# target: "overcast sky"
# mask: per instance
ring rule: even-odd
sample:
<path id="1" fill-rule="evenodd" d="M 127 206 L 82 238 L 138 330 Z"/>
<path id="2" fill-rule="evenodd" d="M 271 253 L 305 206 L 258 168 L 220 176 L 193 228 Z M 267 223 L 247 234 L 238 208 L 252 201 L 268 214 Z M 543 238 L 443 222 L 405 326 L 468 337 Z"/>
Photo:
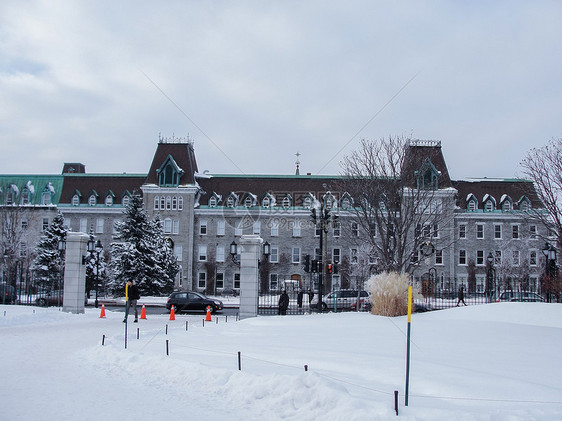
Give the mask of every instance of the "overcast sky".
<path id="1" fill-rule="evenodd" d="M 301 173 L 339 174 L 341 158 L 358 148 L 360 140 L 402 135 L 441 141 L 451 176 L 456 179 L 470 177 L 513 177 L 521 174 L 519 163 L 527 151 L 562 135 L 562 2 L 558 1 L 191 1 L 37 1 L 3 0 L 0 4 L 0 105 L 1 173 L 61 173 L 63 162 L 83 162 L 88 172 L 147 173 L 160 136 L 193 138 L 200 171 L 208 170 L 213 173 L 292 174 L 295 170 L 295 153 L 300 152 Z"/>

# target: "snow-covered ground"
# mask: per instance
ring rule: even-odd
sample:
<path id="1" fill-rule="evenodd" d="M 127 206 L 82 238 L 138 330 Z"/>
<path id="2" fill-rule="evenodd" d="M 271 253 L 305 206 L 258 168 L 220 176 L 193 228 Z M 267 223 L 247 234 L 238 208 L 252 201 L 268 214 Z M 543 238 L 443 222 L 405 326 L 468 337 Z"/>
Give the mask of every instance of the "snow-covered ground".
<path id="1" fill-rule="evenodd" d="M 239 321 L 219 315 L 203 324 L 204 315 L 180 315 L 172 322 L 167 315 L 152 316 L 137 323 L 122 323 L 123 313 L 106 311 L 106 318 L 99 318 L 100 310 L 89 308 L 81 315 L 63 313 L 59 309 L 18 306 L 0 306 L 1 407 L 0 420 L 155 420 L 186 419 L 261 420 L 512 420 L 562 420 L 562 305 L 537 303 L 495 303 L 412 315 L 412 327 L 409 407 L 404 407 L 407 321 L 405 317 L 388 318 L 362 313 L 320 314 L 297 316 L 264 316 Z M 394 389 L 399 391 L 399 418 L 394 413 Z M 238 370 L 238 351 L 241 356 L 241 371 Z M 128 332 L 125 350 L 125 325 Z"/>

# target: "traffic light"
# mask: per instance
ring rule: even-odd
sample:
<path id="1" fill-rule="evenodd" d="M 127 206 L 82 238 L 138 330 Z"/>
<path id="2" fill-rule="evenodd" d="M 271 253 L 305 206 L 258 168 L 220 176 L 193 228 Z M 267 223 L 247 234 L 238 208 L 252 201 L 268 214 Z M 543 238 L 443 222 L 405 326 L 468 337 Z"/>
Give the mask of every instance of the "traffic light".
<path id="1" fill-rule="evenodd" d="M 331 274 L 333 273 L 333 264 L 329 263 L 327 267 L 328 273 Z"/>
<path id="2" fill-rule="evenodd" d="M 306 254 L 308 255 L 305 255 L 305 259 L 304 270 L 307 274 L 308 273 L 310 272 L 310 255 Z"/>
<path id="3" fill-rule="evenodd" d="M 318 260 L 312 260 L 311 270 L 313 273 L 317 273 L 318 271 Z"/>

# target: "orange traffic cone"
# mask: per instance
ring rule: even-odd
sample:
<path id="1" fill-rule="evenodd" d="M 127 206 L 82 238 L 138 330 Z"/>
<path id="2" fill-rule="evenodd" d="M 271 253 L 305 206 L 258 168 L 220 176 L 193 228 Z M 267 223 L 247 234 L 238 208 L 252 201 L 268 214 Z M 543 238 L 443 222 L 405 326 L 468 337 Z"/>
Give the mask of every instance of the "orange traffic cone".
<path id="1" fill-rule="evenodd" d="M 102 305 L 100 313 L 100 317 L 99 315 L 100 318 L 104 318 L 106 317 L 105 312 L 105 308 L 103 302 Z"/>
<path id="2" fill-rule="evenodd" d="M 146 314 L 145 305 L 144 303 L 142 307 L 140 319 L 147 319 Z"/>
<path id="3" fill-rule="evenodd" d="M 206 317 L 205 321 L 209 321 L 213 320 L 211 318 L 211 310 L 210 306 L 207 306 L 207 310 Z"/>
<path id="4" fill-rule="evenodd" d="M 175 320 L 175 310 L 174 306 L 172 306 L 170 311 L 170 315 L 169 320 Z"/>

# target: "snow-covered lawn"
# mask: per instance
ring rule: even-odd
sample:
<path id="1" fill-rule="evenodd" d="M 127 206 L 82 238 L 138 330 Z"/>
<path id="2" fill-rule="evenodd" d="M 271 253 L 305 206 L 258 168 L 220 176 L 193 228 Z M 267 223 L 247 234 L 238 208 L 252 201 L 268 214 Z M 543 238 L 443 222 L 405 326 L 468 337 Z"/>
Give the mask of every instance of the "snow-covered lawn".
<path id="1" fill-rule="evenodd" d="M 219 315 L 203 324 L 204 315 L 181 315 L 171 322 L 168 315 L 150 316 L 148 320 L 127 324 L 128 336 L 125 350 L 123 313 L 106 311 L 107 318 L 99 319 L 100 310 L 89 308 L 81 315 L 63 313 L 59 309 L 18 306 L 0 306 L 1 420 L 158 420 L 181 419 L 268 420 L 558 420 L 562 418 L 562 305 L 537 303 L 495 303 L 412 315 L 412 329 L 409 407 L 404 407 L 407 321 L 405 317 L 385 318 L 363 313 L 317 314 L 298 316 L 264 316 L 239 321 Z M 399 418 L 394 413 L 394 389 L 399 391 Z M 238 351 L 241 356 L 242 371 L 238 371 Z"/>

